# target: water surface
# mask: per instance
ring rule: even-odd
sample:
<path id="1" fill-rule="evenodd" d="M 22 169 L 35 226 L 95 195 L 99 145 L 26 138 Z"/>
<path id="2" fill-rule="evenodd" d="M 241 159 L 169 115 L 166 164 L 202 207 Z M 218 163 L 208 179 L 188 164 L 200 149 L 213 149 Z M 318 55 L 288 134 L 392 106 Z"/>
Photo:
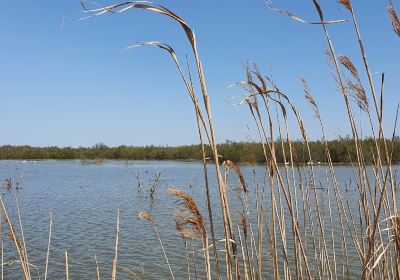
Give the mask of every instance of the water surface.
<path id="1" fill-rule="evenodd" d="M 53 222 L 48 279 L 65 279 L 64 251 L 68 251 L 70 279 L 96 279 L 95 254 L 98 261 L 102 278 L 110 278 L 116 233 L 117 209 L 120 209 L 120 230 L 118 254 L 118 279 L 132 279 L 122 268 L 128 268 L 139 274 L 144 273 L 145 279 L 169 279 L 169 272 L 153 228 L 150 224 L 138 218 L 139 211 L 147 211 L 153 215 L 158 225 L 172 267 L 178 279 L 187 279 L 185 252 L 182 239 L 177 235 L 171 215 L 177 206 L 176 199 L 166 192 L 167 188 L 175 187 L 183 189 L 192 195 L 201 208 L 205 220 L 207 220 L 206 201 L 202 165 L 195 162 L 150 161 L 107 161 L 102 164 L 83 164 L 79 161 L 0 161 L 0 181 L 11 179 L 15 187 L 17 183 L 22 188 L 19 192 L 3 190 L 3 195 L 14 226 L 18 229 L 18 222 L 15 209 L 15 192 L 19 201 L 28 253 L 29 262 L 37 267 L 43 280 L 48 238 L 50 210 L 53 216 Z M 345 167 L 336 167 L 336 173 L 346 201 L 354 202 L 358 200 L 352 168 Z M 4 263 L 12 263 L 4 266 L 5 279 L 19 279 L 21 274 L 18 263 L 12 262 L 18 258 L 9 238 L 4 236 Z M 217 229 L 217 238 L 222 238 L 220 223 L 219 195 L 212 165 L 209 165 L 212 201 Z M 237 178 L 231 173 L 230 194 L 232 192 L 231 211 L 236 218 L 236 209 L 241 209 L 239 200 L 235 198 L 234 189 L 239 186 Z M 316 179 L 321 188 L 326 184 L 326 170 L 322 167 L 316 167 Z M 255 191 L 250 167 L 241 167 L 249 185 L 250 193 Z M 265 172 L 265 166 L 256 166 L 257 182 L 261 187 Z M 151 202 L 149 190 L 156 183 L 154 201 Z M 357 257 L 354 251 L 350 256 L 356 268 Z M 327 200 L 322 199 L 323 211 L 327 211 Z M 255 207 L 254 199 L 250 199 L 251 209 Z M 198 241 L 194 247 L 202 249 Z M 32 274 L 36 274 L 36 268 L 32 266 Z M 266 204 L 267 216 L 270 210 Z M 199 261 L 202 255 L 198 251 Z M 8 231 L 4 224 L 3 231 Z M 138 182 L 142 190 L 138 190 Z M 338 226 L 334 231 L 339 232 Z M 161 174 L 156 181 L 157 174 Z"/>

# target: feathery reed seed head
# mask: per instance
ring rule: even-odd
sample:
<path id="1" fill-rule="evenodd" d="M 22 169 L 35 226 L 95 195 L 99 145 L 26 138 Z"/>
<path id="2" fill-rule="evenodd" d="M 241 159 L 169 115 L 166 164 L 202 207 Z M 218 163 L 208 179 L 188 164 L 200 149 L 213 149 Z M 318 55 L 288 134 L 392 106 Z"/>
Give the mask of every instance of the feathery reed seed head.
<path id="1" fill-rule="evenodd" d="M 342 4 L 344 7 L 350 11 L 352 10 L 352 6 L 350 0 L 338 0 L 338 3 Z"/>
<path id="2" fill-rule="evenodd" d="M 244 192 L 247 192 L 247 187 L 246 183 L 244 179 L 244 177 L 239 167 L 232 162 L 233 161 L 227 160 L 222 163 L 222 164 L 225 168 L 229 169 L 233 169 L 239 178 L 240 184 Z"/>
<path id="3" fill-rule="evenodd" d="M 139 218 L 144 219 L 142 220 L 147 220 L 149 222 L 154 225 L 155 223 L 155 222 L 150 214 L 144 211 L 139 213 Z"/>
<path id="4" fill-rule="evenodd" d="M 392 2 L 393 1 L 389 1 L 387 8 L 393 28 L 396 34 L 400 37 L 400 21 L 396 11 Z"/>
<path id="5" fill-rule="evenodd" d="M 349 90 L 351 95 L 356 102 L 360 109 L 364 110 L 365 111 L 369 109 L 368 99 L 365 90 L 362 85 L 358 72 L 351 60 L 346 56 L 342 55 L 343 56 L 339 56 L 339 62 L 349 71 L 352 76 L 354 80 L 353 82 L 351 79 L 347 79 L 346 84 L 346 85 Z"/>
<path id="6" fill-rule="evenodd" d="M 302 77 L 300 77 L 300 80 L 304 90 L 305 96 L 307 102 L 311 107 L 314 113 L 314 116 L 318 119 L 320 119 L 320 115 L 317 104 L 316 103 L 311 93 L 311 91 L 306 80 Z"/>
<path id="7" fill-rule="evenodd" d="M 176 224 L 176 228 L 180 235 L 186 237 L 193 237 L 200 236 L 205 238 L 207 234 L 203 218 L 199 209 L 192 196 L 181 190 L 174 188 L 168 189 L 168 193 L 176 197 L 181 200 L 181 209 L 174 212 L 173 218 Z"/>
<path id="8" fill-rule="evenodd" d="M 342 65 L 349 71 L 356 80 L 360 80 L 359 75 L 357 70 L 352 62 L 347 56 L 341 55 L 340 57 L 339 55 L 339 60 Z"/>

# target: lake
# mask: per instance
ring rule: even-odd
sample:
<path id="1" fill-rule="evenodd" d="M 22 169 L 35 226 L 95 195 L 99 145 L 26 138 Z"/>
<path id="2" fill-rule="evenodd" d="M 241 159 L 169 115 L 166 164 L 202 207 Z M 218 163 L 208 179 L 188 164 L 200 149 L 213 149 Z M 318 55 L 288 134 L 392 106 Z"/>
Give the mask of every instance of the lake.
<path id="1" fill-rule="evenodd" d="M 37 275 L 36 265 L 43 280 L 47 248 L 49 225 L 49 213 L 52 212 L 53 220 L 48 279 L 65 279 L 64 251 L 68 251 L 70 279 L 96 279 L 95 255 L 96 255 L 102 279 L 111 278 L 112 261 L 114 256 L 117 216 L 117 209 L 120 209 L 120 226 L 117 279 L 132 279 L 126 268 L 140 275 L 144 274 L 144 279 L 168 279 L 170 275 L 158 240 L 152 226 L 138 217 L 139 211 L 146 211 L 152 214 L 156 222 L 176 279 L 188 279 L 184 244 L 181 237 L 176 233 L 175 224 L 171 216 L 177 206 L 177 199 L 166 192 L 168 188 L 174 187 L 179 188 L 191 194 L 201 209 L 205 221 L 208 221 L 202 164 L 194 162 L 152 161 L 106 161 L 101 164 L 84 164 L 79 161 L 0 161 L 0 177 L 1 183 L 10 178 L 13 185 L 21 187 L 20 191 L 10 191 L 3 189 L 3 197 L 15 228 L 19 228 L 16 212 L 15 193 L 19 201 L 29 261 L 32 265 L 30 274 Z M 15 248 L 7 234 L 7 227 L 3 223 L 4 261 L 4 279 L 20 279 L 22 275 Z M 352 168 L 346 166 L 337 166 L 336 173 L 344 200 L 353 206 L 358 199 Z M 217 239 L 223 238 L 219 224 L 220 219 L 219 196 L 213 166 L 209 164 L 210 172 L 210 184 Z M 254 185 L 259 184 L 260 190 L 265 173 L 265 167 L 261 165 L 256 167 L 257 178 L 254 182 L 251 168 L 245 166 L 241 167 L 249 187 L 249 192 L 254 194 Z M 322 210 L 326 215 L 328 202 L 326 196 L 326 168 L 318 165 L 315 169 L 316 179 L 320 187 Z M 240 204 L 233 191 L 240 183 L 232 171 L 230 177 L 230 209 L 235 221 Z M 356 276 L 359 272 L 357 254 L 349 249 L 350 275 Z M 198 260 L 199 278 L 204 279 L 203 267 L 200 259 L 202 255 L 200 241 L 195 241 L 194 246 Z M 250 211 L 255 205 L 254 199 L 249 199 Z M 155 188 L 153 201 L 150 197 L 150 188 Z M 251 213 L 252 221 L 256 221 L 255 213 Z M 271 269 L 265 264 L 266 273 Z M 267 204 L 266 213 L 271 212 Z"/>

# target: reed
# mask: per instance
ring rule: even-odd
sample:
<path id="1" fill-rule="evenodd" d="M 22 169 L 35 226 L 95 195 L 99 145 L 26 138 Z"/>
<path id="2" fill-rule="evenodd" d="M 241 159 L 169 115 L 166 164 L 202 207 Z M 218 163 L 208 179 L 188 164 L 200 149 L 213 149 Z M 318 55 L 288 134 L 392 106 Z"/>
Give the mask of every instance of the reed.
<path id="1" fill-rule="evenodd" d="M 120 228 L 120 212 L 118 208 L 117 213 L 117 220 L 116 231 L 115 250 L 114 258 L 112 264 L 112 280 L 116 280 L 117 267 L 118 251 L 119 240 Z"/>
<path id="2" fill-rule="evenodd" d="M 64 254 L 65 258 L 65 266 L 66 280 L 69 280 L 69 272 L 68 257 L 68 253 L 66 250 Z"/>
<path id="3" fill-rule="evenodd" d="M 97 280 L 100 280 L 100 271 L 97 259 L 97 257 L 98 256 L 94 255 L 96 270 L 96 272 Z"/>
<path id="4" fill-rule="evenodd" d="M 148 222 L 153 226 L 160 244 L 162 250 L 167 264 L 171 275 L 172 279 L 175 279 L 173 272 L 164 247 L 159 231 L 156 223 L 153 218 L 149 213 L 145 212 L 140 212 L 138 217 Z"/>
<path id="5" fill-rule="evenodd" d="M 387 9 L 393 28 L 394 32 L 400 37 L 400 21 L 397 14 L 396 10 L 392 2 L 393 1 L 389 1 L 389 4 L 387 5 Z"/>
<path id="6" fill-rule="evenodd" d="M 45 269 L 45 273 L 44 280 L 47 280 L 48 268 L 48 267 L 50 252 L 51 237 L 52 231 L 52 212 L 50 212 L 49 233 L 48 244 L 46 258 Z M 97 264 L 97 261 L 96 262 Z"/>
<path id="7" fill-rule="evenodd" d="M 255 64 L 245 66 L 244 81 L 236 83 L 245 96 L 240 104 L 247 107 L 255 126 L 259 144 L 263 155 L 262 177 L 256 171 L 253 150 L 249 144 L 249 166 L 252 171 L 253 183 L 244 175 L 240 166 L 220 152 L 217 146 L 210 99 L 194 31 L 182 18 L 164 6 L 145 1 L 130 1 L 95 9 L 89 9 L 81 2 L 89 16 L 124 13 L 136 9 L 148 11 L 168 17 L 179 24 L 190 44 L 195 67 L 193 72 L 186 55 L 186 70 L 182 67 L 178 56 L 170 45 L 155 41 L 138 43 L 127 48 L 150 46 L 163 50 L 172 58 L 192 103 L 199 137 L 206 198 L 207 217 L 202 215 L 200 206 L 190 194 L 176 188 L 170 188 L 167 192 L 180 202 L 172 216 L 176 230 L 183 240 L 186 264 L 185 274 L 179 278 L 198 279 L 203 271 L 207 278 L 256 280 L 268 278 L 279 279 L 351 279 L 357 276 L 362 279 L 400 279 L 400 221 L 397 208 L 397 188 L 392 167 L 397 114 L 391 139 L 386 138 L 383 124 L 384 110 L 383 101 L 385 76 L 381 77 L 380 91 L 375 87 L 354 8 L 350 0 L 338 0 L 352 20 L 326 20 L 323 8 L 317 0 L 312 0 L 319 20 L 315 21 L 305 20 L 289 12 L 276 8 L 271 1 L 267 3 L 269 8 L 298 22 L 322 28 L 328 47 L 326 53 L 343 100 L 351 133 L 351 139 L 345 143 L 346 150 L 353 173 L 357 203 L 351 204 L 345 194 L 351 189 L 338 178 L 332 155 L 332 148 L 327 136 L 321 111 L 308 83 L 304 78 L 300 78 L 306 101 L 309 105 L 321 132 L 324 161 L 318 165 L 324 172 L 324 178 L 318 179 L 307 128 L 300 112 L 288 93 L 281 91 L 271 77 L 262 73 Z M 359 49 L 363 65 L 359 70 L 348 56 L 337 54 L 328 29 L 331 25 L 347 23 L 354 32 L 355 44 Z M 20 214 L 19 220 L 22 243 L 15 232 L 2 199 L 3 212 L 19 257 L 24 279 L 31 279 L 28 257 Z M 154 229 L 172 279 L 175 279 L 158 226 L 151 214 L 141 211 L 138 216 L 149 223 Z M 221 221 L 216 222 L 210 188 L 217 185 Z M 387 9 L 395 32 L 400 36 L 399 22 L 393 3 L 389 2 Z M 116 279 L 118 248 L 120 227 L 118 209 L 115 254 L 112 267 L 112 279 Z M 360 122 L 366 116 L 368 120 L 367 130 L 373 136 L 366 149 Z M 156 188 L 160 181 L 161 171 L 156 176 L 153 184 L 150 188 L 150 197 L 153 202 Z M 301 145 L 295 145 L 292 136 L 294 130 L 299 131 L 301 136 Z M 201 257 L 196 256 L 195 239 L 202 240 Z M 50 215 L 50 225 L 45 278 L 46 280 L 50 245 L 52 219 Z M 136 175 L 138 193 L 142 191 L 139 171 Z M 366 150 L 372 154 L 372 164 L 368 166 Z M 68 280 L 68 256 L 65 250 L 65 268 Z M 122 269 L 133 278 L 137 274 L 128 268 Z M 365 71 L 368 85 L 362 80 L 361 68 Z M 97 279 L 101 278 L 95 256 Z M 215 181 L 211 181 L 210 172 L 215 172 Z M 354 112 L 357 108 L 361 111 L 359 119 Z M 207 144 L 211 152 L 211 158 L 206 152 Z M 218 240 L 223 241 L 223 248 L 219 248 Z M 191 240 L 191 253 L 188 248 L 188 240 Z M 229 203 L 234 199 L 238 200 L 239 204 Z"/>
<path id="8" fill-rule="evenodd" d="M 203 220 L 203 217 L 197 205 L 192 196 L 181 190 L 174 188 L 168 189 L 168 193 L 178 198 L 181 202 L 181 207 L 174 214 L 174 220 L 176 224 L 176 228 L 179 234 L 184 237 L 188 237 L 193 238 L 200 237 L 203 243 L 205 257 L 205 263 L 207 279 L 211 279 L 211 271 L 209 251 L 209 244 L 208 237 L 205 224 Z"/>

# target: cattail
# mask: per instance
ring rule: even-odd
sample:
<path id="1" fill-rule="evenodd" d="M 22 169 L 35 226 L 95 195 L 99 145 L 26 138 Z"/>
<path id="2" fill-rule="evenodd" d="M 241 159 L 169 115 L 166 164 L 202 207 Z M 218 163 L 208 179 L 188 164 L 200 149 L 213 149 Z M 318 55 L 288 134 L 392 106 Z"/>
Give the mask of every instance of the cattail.
<path id="1" fill-rule="evenodd" d="M 397 15 L 396 11 L 392 2 L 393 1 L 389 1 L 387 8 L 393 28 L 396 34 L 400 37 L 400 21 Z"/>
<path id="2" fill-rule="evenodd" d="M 352 11 L 352 6 L 350 0 L 338 0 L 338 3 L 342 4 L 344 7 L 350 11 Z"/>

